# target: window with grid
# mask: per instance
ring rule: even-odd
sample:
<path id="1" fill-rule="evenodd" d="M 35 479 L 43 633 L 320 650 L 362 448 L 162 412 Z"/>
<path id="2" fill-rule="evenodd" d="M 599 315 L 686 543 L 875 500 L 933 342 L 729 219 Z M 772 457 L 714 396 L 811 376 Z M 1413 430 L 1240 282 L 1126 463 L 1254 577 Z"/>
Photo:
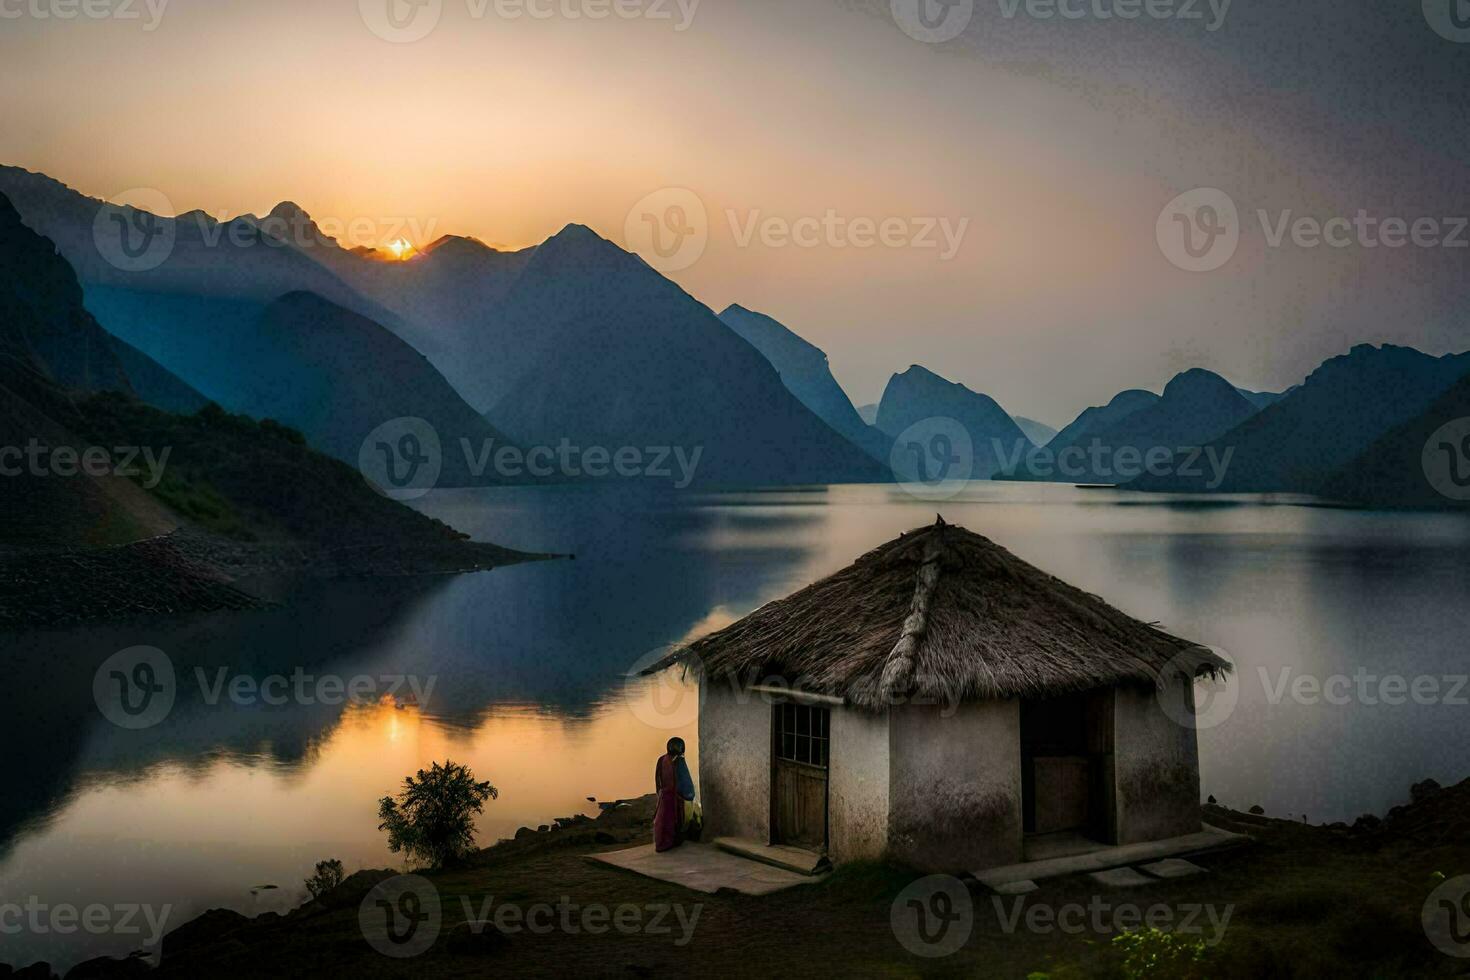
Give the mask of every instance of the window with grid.
<path id="1" fill-rule="evenodd" d="M 776 758 L 825 768 L 829 765 L 829 709 L 817 706 L 788 703 L 774 706 L 776 729 Z"/>

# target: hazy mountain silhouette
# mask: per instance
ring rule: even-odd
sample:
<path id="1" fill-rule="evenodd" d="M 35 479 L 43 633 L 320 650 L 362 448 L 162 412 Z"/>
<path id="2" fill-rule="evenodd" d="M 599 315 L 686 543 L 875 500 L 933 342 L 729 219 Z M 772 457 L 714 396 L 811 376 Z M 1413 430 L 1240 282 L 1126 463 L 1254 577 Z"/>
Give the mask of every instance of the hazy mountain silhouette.
<path id="1" fill-rule="evenodd" d="M 1148 459 L 1160 459 L 1160 450 L 1168 450 L 1167 460 L 1172 460 L 1176 451 L 1203 446 L 1258 411 L 1242 393 L 1218 374 L 1201 369 L 1191 369 L 1172 378 L 1161 396 L 1135 391 L 1124 392 L 1102 409 L 1089 409 L 1047 445 L 1049 459 L 1055 461 L 1055 466 L 1019 466 L 1014 478 L 1060 482 L 1119 483 L 1133 479 Z"/>
<path id="2" fill-rule="evenodd" d="M 1057 433 L 1048 444 L 1048 448 L 1053 451 L 1083 443 L 1089 433 L 1104 431 L 1128 416 L 1157 402 L 1161 396 L 1149 391 L 1140 389 L 1128 389 L 1114 396 L 1107 405 L 1090 407 Z"/>
<path id="3" fill-rule="evenodd" d="M 283 226 L 292 230 L 286 240 L 380 307 L 393 311 L 394 317 L 380 320 L 414 348 L 425 354 L 475 409 L 482 411 L 510 386 L 511 376 L 502 368 L 500 345 L 507 340 L 496 328 L 498 307 L 535 249 L 508 252 L 495 249 L 473 238 L 445 234 L 405 260 L 389 260 L 367 248 L 346 249 L 322 232 L 306 212 L 294 203 L 284 202 L 275 207 L 262 227 L 279 234 Z"/>
<path id="4" fill-rule="evenodd" d="M 720 320 L 758 350 L 776 369 L 787 389 L 820 418 L 839 433 L 881 462 L 887 463 L 893 440 L 862 419 L 831 372 L 826 353 L 810 343 L 770 316 L 733 304 L 719 314 Z"/>
<path id="5" fill-rule="evenodd" d="M 111 390 L 132 393 L 132 386 L 110 336 L 83 307 L 83 294 L 74 274 L 50 240 L 26 227 L 10 201 L 0 193 L 0 275 L 7 287 L 0 324 L 0 346 L 11 356 L 66 390 L 89 391 Z"/>
<path id="6" fill-rule="evenodd" d="M 1324 482 L 1322 492 L 1331 497 L 1374 506 L 1405 507 L 1468 507 L 1470 502 L 1447 494 L 1429 479 L 1432 472 L 1443 489 L 1461 493 L 1470 492 L 1470 453 L 1464 437 L 1447 439 L 1437 433 L 1446 424 L 1470 417 L 1470 374 L 1466 374 L 1435 399 L 1424 412 L 1390 430 Z"/>
<path id="7" fill-rule="evenodd" d="M 501 330 L 518 342 L 506 345 L 520 379 L 489 413 L 508 433 L 528 444 L 556 445 L 562 438 L 583 446 L 664 446 L 703 449 L 697 475 L 701 481 L 744 484 L 874 481 L 887 478 L 886 469 L 827 425 L 787 391 L 774 367 L 701 304 L 639 259 L 581 225 L 570 225 L 536 249 L 501 308 Z"/>
<path id="8" fill-rule="evenodd" d="M 1044 423 L 1021 416 L 1011 416 L 1017 425 L 1031 442 L 1039 447 L 1047 445 L 1057 435 L 1058 430 Z"/>
<path id="9" fill-rule="evenodd" d="M 74 274 L 51 241 L 27 228 L 7 197 L 0 193 L 0 446 L 24 448 L 34 444 L 81 453 L 90 443 L 76 433 L 83 421 L 73 399 L 98 391 L 132 392 L 131 383 L 109 337 L 82 305 L 82 292 Z M 81 472 L 61 477 L 49 471 L 49 455 L 43 473 L 32 472 L 30 464 L 13 459 L 6 462 L 21 472 L 3 477 L 5 505 L 0 511 L 0 547 L 53 549 L 75 545 L 114 545 L 161 533 L 174 526 L 167 513 L 127 478 Z"/>
<path id="10" fill-rule="evenodd" d="M 479 543 L 372 490 L 356 469 L 307 447 L 300 433 L 269 420 L 261 422 L 208 405 L 190 415 L 163 411 L 136 398 L 108 337 L 81 304 L 82 292 L 73 272 L 49 240 L 24 226 L 8 200 L 0 194 L 0 446 L 21 447 L 21 459 L 8 459 L 0 519 L 0 628 L 191 611 L 252 608 L 261 602 L 231 584 L 243 568 L 280 568 L 311 561 L 322 574 L 445 572 L 501 564 L 524 556 Z M 314 334 L 330 334 L 337 318 L 359 318 L 302 293 L 271 307 L 276 327 L 309 346 Z M 146 382 L 183 399 L 191 394 L 130 347 L 125 356 L 145 367 Z M 363 351 L 376 368 L 407 346 L 376 327 L 396 348 Z M 286 352 L 310 364 L 310 347 Z M 454 395 L 471 424 L 485 425 Z M 294 380 L 303 389 L 314 379 L 307 373 Z M 330 407 L 347 415 L 353 406 L 339 402 Z"/>
<path id="11" fill-rule="evenodd" d="M 1295 388 L 1280 392 L 1258 392 L 1238 387 L 1236 391 L 1249 401 L 1257 410 L 1261 410 L 1281 400 Z"/>
<path id="12" fill-rule="evenodd" d="M 146 354 L 120 338 L 110 335 L 110 345 L 127 375 L 134 394 L 146 403 L 167 411 L 187 414 L 198 410 L 208 404 L 208 399 Z"/>
<path id="13" fill-rule="evenodd" d="M 1470 369 L 1470 353 L 1433 357 L 1408 347 L 1361 345 L 1327 361 L 1284 398 L 1210 442 L 1219 455 L 1234 450 L 1220 492 L 1325 492 L 1335 474 L 1382 436 L 1426 410 L 1432 401 Z M 1145 475 L 1129 484 L 1130 488 L 1169 491 L 1205 491 L 1206 477 Z"/>
<path id="14" fill-rule="evenodd" d="M 289 293 L 262 311 L 250 338 L 260 353 L 255 370 L 235 374 L 237 385 L 229 394 L 228 407 L 249 415 L 272 417 L 302 431 L 314 447 L 355 465 L 364 439 L 380 424 L 400 416 L 427 420 L 439 434 L 442 450 L 441 486 L 472 485 L 483 481 L 472 474 L 459 440 L 467 438 L 476 454 L 488 443 L 497 448 L 510 444 L 506 437 L 474 411 L 420 353 L 380 325 L 310 293 Z M 485 474 L 489 482 L 505 482 L 494 479 L 493 469 Z"/>
<path id="15" fill-rule="evenodd" d="M 856 410 L 863 422 L 869 425 L 876 426 L 877 417 L 879 406 L 876 402 L 860 406 Z"/>
<path id="16" fill-rule="evenodd" d="M 169 410 L 193 410 L 208 398 L 229 410 L 298 427 L 315 446 L 355 465 L 361 440 L 378 425 L 400 415 L 424 418 L 436 427 L 444 447 L 442 485 L 475 483 L 457 440 L 467 438 L 477 448 L 490 438 L 503 445 L 506 439 L 456 393 L 425 359 L 382 323 L 396 323 L 396 316 L 352 289 L 333 270 L 389 264 L 365 261 L 340 248 L 295 204 L 284 201 L 263 218 L 247 215 L 222 224 L 196 210 L 171 219 L 140 213 L 140 221 L 171 230 L 174 240 L 166 259 L 155 269 L 133 272 L 117 268 L 99 251 L 93 225 L 103 204 L 44 176 L 13 168 L 0 168 L 0 190 L 11 189 L 23 222 L 55 239 L 85 287 L 85 303 L 107 330 L 128 346 L 115 348 L 106 336 L 57 339 L 68 359 L 55 364 L 70 372 L 118 370 L 119 363 L 135 364 L 139 396 Z M 305 293 L 322 298 L 308 312 Z M 138 356 L 153 359 L 162 370 L 151 370 Z"/>
<path id="17" fill-rule="evenodd" d="M 114 294 L 116 303 L 126 298 L 146 309 L 153 294 L 251 301 L 263 305 L 291 291 L 309 291 L 395 329 L 397 316 L 353 290 L 322 263 L 260 228 L 262 219 L 249 214 L 222 222 L 197 209 L 171 218 L 127 208 L 120 212 L 125 219 L 173 238 L 165 259 L 154 268 L 133 272 L 119 268 L 100 251 L 94 227 L 105 202 L 86 196 L 49 177 L 14 167 L 0 167 L 0 192 L 9 196 L 26 225 L 51 239 L 74 270 L 90 301 L 94 287 L 103 286 L 128 291 Z M 201 306 L 201 316 L 208 317 L 208 305 Z"/>
<path id="18" fill-rule="evenodd" d="M 969 432 L 974 458 L 970 476 L 974 479 L 987 479 L 1000 469 L 1003 457 L 997 457 L 995 447 L 1000 445 L 1002 453 L 1029 452 L 1034 448 L 1015 421 L 990 397 L 949 381 L 916 364 L 904 372 L 891 376 L 879 405 L 877 425 L 889 436 L 896 439 L 909 427 L 929 418 L 946 418 L 955 420 Z"/>

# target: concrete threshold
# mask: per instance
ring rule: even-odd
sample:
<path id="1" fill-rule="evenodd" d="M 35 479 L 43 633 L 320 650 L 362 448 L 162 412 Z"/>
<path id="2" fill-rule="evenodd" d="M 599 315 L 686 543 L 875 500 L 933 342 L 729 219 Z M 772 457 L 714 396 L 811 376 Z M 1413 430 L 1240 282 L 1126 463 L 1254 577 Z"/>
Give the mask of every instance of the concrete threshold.
<path id="1" fill-rule="evenodd" d="M 794 846 L 766 844 L 747 839 L 727 837 L 714 838 L 713 844 L 720 849 L 747 859 L 754 860 L 803 875 L 815 875 L 830 870 L 831 866 L 826 856 Z"/>
<path id="2" fill-rule="evenodd" d="M 1117 846 L 1103 846 L 1090 852 L 1004 866 L 974 872 L 974 878 L 993 889 L 1014 883 L 1104 870 L 1228 848 L 1249 842 L 1251 838 L 1205 824 L 1200 832 L 1160 840 Z"/>
<path id="3" fill-rule="evenodd" d="M 736 855 L 709 844 L 685 843 L 668 851 L 657 853 L 651 843 L 621 850 L 586 855 L 588 859 L 708 894 L 727 888 L 746 895 L 764 895 L 816 881 L 818 877 L 799 873 Z"/>

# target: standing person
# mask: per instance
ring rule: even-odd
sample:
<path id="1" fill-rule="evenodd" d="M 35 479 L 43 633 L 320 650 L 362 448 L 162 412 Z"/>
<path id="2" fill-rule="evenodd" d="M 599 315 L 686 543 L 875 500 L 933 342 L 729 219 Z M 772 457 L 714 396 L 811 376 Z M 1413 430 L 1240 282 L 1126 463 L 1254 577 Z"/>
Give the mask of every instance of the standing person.
<path id="1" fill-rule="evenodd" d="M 655 772 L 657 806 L 654 821 L 654 839 L 656 851 L 663 852 L 681 844 L 687 806 L 692 805 L 695 795 L 694 784 L 684 757 L 685 745 L 681 738 L 673 737 L 666 743 L 667 752 L 657 762 Z"/>

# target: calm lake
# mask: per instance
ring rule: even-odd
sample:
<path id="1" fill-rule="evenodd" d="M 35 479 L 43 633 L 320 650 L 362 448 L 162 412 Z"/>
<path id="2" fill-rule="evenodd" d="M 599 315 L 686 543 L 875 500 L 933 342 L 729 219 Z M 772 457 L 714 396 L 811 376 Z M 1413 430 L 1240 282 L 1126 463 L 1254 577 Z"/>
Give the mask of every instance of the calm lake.
<path id="1" fill-rule="evenodd" d="M 653 765 L 669 735 L 684 736 L 697 767 L 696 694 L 677 679 L 629 680 L 627 675 L 670 644 L 714 629 L 841 566 L 905 529 L 933 522 L 936 510 L 1141 619 L 1226 652 L 1238 671 L 1216 694 L 1200 736 L 1203 791 L 1230 805 L 1326 823 L 1404 802 L 1411 782 L 1430 776 L 1446 783 L 1470 776 L 1470 691 L 1464 684 L 1470 628 L 1470 520 L 1466 516 L 1373 513 L 1254 498 L 1191 500 L 1057 486 L 982 482 L 944 503 L 918 500 L 891 486 L 669 496 L 622 487 L 436 492 L 416 505 L 476 537 L 530 550 L 576 553 L 576 558 L 429 581 L 319 584 L 293 594 L 281 609 L 115 627 L 0 635 L 8 681 L 0 695 L 5 730 L 0 820 L 0 902 L 170 905 L 165 931 L 208 908 L 287 909 L 303 900 L 302 879 L 319 859 L 338 856 L 349 870 L 398 865 L 377 828 L 376 801 L 417 768 L 451 757 L 499 788 L 479 824 L 482 844 L 572 813 L 596 813 L 591 802 L 650 793 Z M 165 651 L 178 677 L 175 704 L 159 724 L 131 731 L 106 720 L 93 699 L 93 673 L 114 652 L 141 644 Z M 144 945 L 149 928 L 134 936 L 4 935 L 0 961 L 50 960 L 58 967 Z M 343 704 L 340 687 L 356 683 L 359 697 Z"/>

